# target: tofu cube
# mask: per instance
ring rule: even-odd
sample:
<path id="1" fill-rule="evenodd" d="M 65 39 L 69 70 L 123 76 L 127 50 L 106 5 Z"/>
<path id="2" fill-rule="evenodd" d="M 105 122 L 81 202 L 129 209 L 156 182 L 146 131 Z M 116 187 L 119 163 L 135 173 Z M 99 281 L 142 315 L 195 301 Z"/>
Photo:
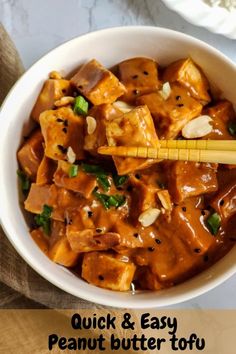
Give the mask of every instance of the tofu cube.
<path id="1" fill-rule="evenodd" d="M 228 123 L 231 121 L 235 120 L 236 116 L 232 105 L 229 101 L 225 100 L 223 100 L 208 108 L 203 113 L 208 115 L 213 119 L 212 124 L 213 128 L 212 132 L 205 136 L 204 139 L 219 140 L 232 140 L 233 136 L 229 133 L 228 128 Z"/>
<path id="2" fill-rule="evenodd" d="M 18 152 L 17 155 L 19 163 L 23 171 L 29 176 L 32 181 L 35 181 L 38 169 L 41 161 L 43 157 L 43 137 L 40 131 L 41 130 L 35 130 L 30 136 L 24 143 L 23 145 Z"/>
<path id="3" fill-rule="evenodd" d="M 122 112 L 111 104 L 103 104 L 101 105 L 92 107 L 88 115 L 93 117 L 96 121 L 96 127 L 93 133 L 88 135 L 88 131 L 89 130 L 85 129 L 84 148 L 85 150 L 98 157 L 102 157 L 101 156 L 97 154 L 97 149 L 101 146 L 107 145 L 106 130 L 106 125 L 108 121 L 113 119 L 123 114 L 122 113 Z"/>
<path id="4" fill-rule="evenodd" d="M 96 229 L 90 229 L 80 230 L 72 224 L 67 226 L 67 238 L 72 250 L 76 252 L 86 252 L 106 250 L 110 249 L 120 244 L 120 235 L 116 233 L 112 232 L 99 234 L 96 233 Z"/>
<path id="5" fill-rule="evenodd" d="M 84 145 L 84 118 L 81 117 L 75 114 L 71 108 L 67 107 L 63 107 L 56 110 L 51 110 L 43 112 L 40 116 L 40 124 L 42 132 L 45 142 L 45 155 L 50 158 L 56 160 L 68 160 L 67 151 L 69 147 L 71 147 L 76 156 L 77 160 L 84 158 L 83 143 Z"/>
<path id="6" fill-rule="evenodd" d="M 160 84 L 158 78 L 157 63 L 153 60 L 148 58 L 140 57 L 125 60 L 118 65 L 119 77 L 121 81 L 124 85 L 127 92 L 123 95 L 122 99 L 127 102 L 134 103 L 137 97 L 141 95 L 155 91 L 159 88 Z"/>
<path id="7" fill-rule="evenodd" d="M 204 106 L 212 100 L 209 94 L 209 89 L 210 89 L 208 81 L 204 73 L 190 57 L 186 59 L 182 59 L 175 62 L 169 65 L 165 70 L 163 76 L 163 81 L 173 82 L 177 82 L 187 89 L 191 94 L 192 97 L 200 101 Z"/>
<path id="8" fill-rule="evenodd" d="M 106 134 L 109 147 L 110 146 L 126 146 L 159 147 L 159 144 L 152 117 L 149 110 L 147 106 L 140 106 L 127 113 L 123 114 L 119 117 L 115 118 L 107 123 L 106 128 Z M 115 163 L 117 170 L 120 175 L 129 173 L 136 170 L 145 168 L 156 162 L 156 160 L 152 159 L 133 158 L 129 157 L 125 158 L 121 157 L 115 157 L 114 155 L 113 159 Z"/>
<path id="9" fill-rule="evenodd" d="M 205 218 L 208 217 L 201 214 L 201 209 L 196 208 L 196 198 L 190 198 L 180 205 L 176 206 L 173 210 L 172 217 L 172 222 L 174 226 L 176 232 L 184 243 L 190 248 L 193 254 L 201 255 L 205 253 L 216 241 L 216 237 L 215 239 L 205 225 Z"/>
<path id="10" fill-rule="evenodd" d="M 49 250 L 49 257 L 53 262 L 57 263 L 66 267 L 71 267 L 75 266 L 77 262 L 79 257 L 79 253 L 74 252 L 71 248 L 69 243 L 66 237 L 61 237 Z"/>
<path id="11" fill-rule="evenodd" d="M 138 224 L 138 219 L 141 213 L 150 208 L 156 208 L 157 206 L 157 196 L 158 186 L 155 187 L 154 185 L 150 184 L 143 183 L 142 180 L 140 180 L 134 176 L 131 176 L 129 180 L 130 183 L 132 187 L 131 198 L 131 202 L 130 215 L 132 220 Z"/>
<path id="12" fill-rule="evenodd" d="M 94 105 L 98 105 L 106 103 L 111 103 L 115 101 L 118 97 L 122 96 L 125 92 L 125 87 L 121 84 L 116 76 L 112 72 L 108 70 L 104 67 L 97 61 L 94 59 L 87 63 L 82 66 L 76 74 L 72 77 L 71 81 L 72 85 L 76 87 L 80 93 L 81 93 Z"/>
<path id="13" fill-rule="evenodd" d="M 198 101 L 191 97 L 186 89 L 175 84 L 172 84 L 170 96 L 165 100 L 160 93 L 156 92 L 141 96 L 136 100 L 137 104 L 142 105 L 147 105 L 152 115 L 157 131 L 159 138 L 170 139 L 174 139 L 181 131 L 184 126 L 191 120 L 196 117 L 200 115 L 202 110 L 202 105 Z"/>
<path id="14" fill-rule="evenodd" d="M 71 169 L 73 165 L 65 161 L 58 161 L 58 166 L 56 171 L 53 177 L 54 182 L 58 187 L 62 187 L 72 191 L 80 193 L 83 197 L 88 198 L 91 196 L 92 192 L 97 185 L 97 181 L 95 176 L 88 174 L 84 172 L 79 168 L 78 167 L 78 172 L 76 176 L 72 177 L 69 176 L 70 169 Z"/>
<path id="15" fill-rule="evenodd" d="M 217 169 L 217 165 L 208 163 L 200 163 L 181 161 L 177 161 L 170 164 L 168 175 L 168 189 L 171 196 L 174 202 L 178 203 L 182 201 L 187 198 L 200 195 L 217 191 L 218 187 L 217 174 L 216 176 Z"/>
<path id="16" fill-rule="evenodd" d="M 189 246 L 185 243 L 187 242 L 177 237 L 174 237 L 170 239 L 167 238 L 165 242 L 163 241 L 159 248 L 153 252 L 153 256 L 152 260 L 149 265 L 149 266 L 154 277 L 155 274 L 161 283 L 162 287 L 167 287 L 174 284 L 181 282 L 194 275 L 194 273 L 199 265 L 201 261 L 202 257 L 202 252 L 199 254 L 195 253 L 193 248 L 190 253 Z M 149 282 L 148 287 L 152 289 L 152 286 Z M 156 285 L 152 284 L 158 288 L 158 281 Z M 213 240 L 214 243 L 214 239 L 211 234 L 210 236 Z"/>
<path id="17" fill-rule="evenodd" d="M 130 285 L 133 279 L 136 267 L 133 263 L 129 262 L 124 262 L 115 258 L 112 254 L 107 253 L 103 252 L 91 252 L 84 255 L 82 266 L 82 278 L 88 282 L 100 287 L 118 291 L 127 291 L 130 289 Z"/>
<path id="18" fill-rule="evenodd" d="M 36 184 L 51 184 L 53 180 L 53 176 L 57 168 L 57 165 L 55 161 L 56 160 L 52 160 L 45 156 L 44 156 L 40 163 L 39 167 L 38 167 L 36 179 Z"/>
<path id="19" fill-rule="evenodd" d="M 223 223 L 227 223 L 230 218 L 234 215 L 236 214 L 236 187 L 235 180 L 234 182 L 227 185 L 221 190 L 217 194 L 212 200 L 210 204 L 214 209 L 219 214 L 221 218 Z"/>
<path id="20" fill-rule="evenodd" d="M 30 212 L 36 214 L 40 214 L 43 210 L 43 206 L 46 205 L 53 207 L 52 215 L 52 219 L 64 222 L 66 216 L 73 212 L 76 209 L 80 209 L 83 203 L 83 199 L 74 193 L 70 191 L 63 188 L 60 188 L 53 184 L 51 185 L 39 185 L 32 183 L 28 196 L 24 203 L 25 209 Z"/>
<path id="21" fill-rule="evenodd" d="M 138 286 L 142 289 L 147 290 L 160 290 L 167 286 L 165 285 L 159 280 L 157 275 L 152 273 L 151 269 L 149 267 L 145 266 L 141 267 L 140 267 L 137 272 L 137 276 Z"/>
<path id="22" fill-rule="evenodd" d="M 39 229 L 32 230 L 30 233 L 32 238 L 41 250 L 41 251 L 47 255 L 48 255 L 49 244 L 49 240 L 47 236 L 44 233 L 41 228 L 37 228 Z"/>
<path id="23" fill-rule="evenodd" d="M 116 246 L 114 249 L 119 252 L 121 249 L 125 248 L 125 250 L 128 248 L 137 248 L 144 247 L 143 244 L 143 239 L 139 237 L 137 237 L 133 236 L 137 234 L 137 228 L 132 225 L 126 221 L 119 218 L 115 224 L 114 227 L 114 231 L 117 232 L 120 236 L 120 243 L 117 248 Z"/>
<path id="24" fill-rule="evenodd" d="M 31 113 L 31 117 L 38 122 L 39 122 L 39 118 L 40 114 L 46 110 L 50 110 L 54 107 L 54 103 L 55 101 L 60 99 L 61 97 L 69 95 L 71 90 L 70 86 L 70 82 L 69 80 L 61 79 L 49 79 L 47 80 L 46 80 L 40 93 L 35 104 Z"/>

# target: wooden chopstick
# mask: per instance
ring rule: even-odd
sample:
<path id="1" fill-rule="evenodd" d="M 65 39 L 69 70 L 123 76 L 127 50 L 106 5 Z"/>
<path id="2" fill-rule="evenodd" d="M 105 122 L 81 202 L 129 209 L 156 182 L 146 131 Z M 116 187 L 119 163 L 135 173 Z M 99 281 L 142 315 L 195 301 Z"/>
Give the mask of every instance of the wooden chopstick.
<path id="1" fill-rule="evenodd" d="M 159 140 L 160 146 L 162 148 L 167 148 L 188 149 L 195 149 L 212 150 L 216 150 L 220 151 L 224 150 L 231 151 L 236 151 L 236 140 Z"/>
<path id="2" fill-rule="evenodd" d="M 230 150 L 217 150 L 195 149 L 190 149 L 182 148 L 184 149 L 172 148 L 162 148 L 140 147 L 112 146 L 105 146 L 98 148 L 98 154 L 117 156 L 124 157 L 147 158 L 155 159 L 178 160 L 186 161 L 203 162 L 219 163 L 228 164 L 236 164 L 236 151 Z"/>

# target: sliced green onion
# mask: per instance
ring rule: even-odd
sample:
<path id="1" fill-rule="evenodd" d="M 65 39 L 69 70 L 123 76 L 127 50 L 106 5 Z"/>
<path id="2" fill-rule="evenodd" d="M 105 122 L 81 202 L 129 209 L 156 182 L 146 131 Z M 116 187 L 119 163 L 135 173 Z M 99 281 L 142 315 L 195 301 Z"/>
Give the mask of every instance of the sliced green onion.
<path id="1" fill-rule="evenodd" d="M 219 229 L 221 225 L 221 219 L 219 214 L 215 212 L 216 213 L 214 213 L 208 217 L 207 221 L 206 219 L 207 225 L 210 231 L 214 236 L 217 235 Z"/>
<path id="2" fill-rule="evenodd" d="M 118 195 L 112 196 L 117 200 L 118 204 L 117 208 L 125 204 L 126 200 L 126 197 L 124 195 L 120 195 L 116 194 Z"/>
<path id="3" fill-rule="evenodd" d="M 95 188 L 93 192 L 94 195 L 100 203 L 104 206 L 105 209 L 109 209 L 110 207 L 108 202 L 109 196 L 108 196 L 104 194 L 100 194 L 102 193 L 97 192 L 97 188 Z"/>
<path id="4" fill-rule="evenodd" d="M 116 187 L 119 187 L 123 185 L 128 179 L 129 178 L 128 175 L 113 175 L 113 180 Z"/>
<path id="5" fill-rule="evenodd" d="M 30 188 L 31 183 L 28 177 L 23 171 L 19 170 L 17 170 L 17 174 L 20 180 L 22 192 L 25 194 L 27 194 Z"/>
<path id="6" fill-rule="evenodd" d="M 84 163 L 81 164 L 83 165 L 81 165 L 84 172 L 98 175 L 100 174 L 105 175 L 107 175 L 107 172 L 101 167 L 97 165 L 88 164 Z"/>
<path id="7" fill-rule="evenodd" d="M 110 209 L 110 207 L 114 207 L 117 208 L 121 206 L 125 203 L 126 199 L 127 198 L 123 195 L 108 195 L 97 192 L 97 188 L 95 188 L 93 192 L 94 196 L 98 199 L 105 208 L 106 209 Z"/>
<path id="8" fill-rule="evenodd" d="M 74 112 L 79 115 L 86 115 L 88 112 L 88 103 L 84 98 L 83 96 L 77 96 L 75 99 L 74 108 Z"/>
<path id="9" fill-rule="evenodd" d="M 53 209 L 51 206 L 45 205 L 43 206 L 43 210 L 41 214 L 35 216 L 35 220 L 37 225 L 42 227 L 44 232 L 48 235 L 50 234 L 51 228 L 51 216 Z"/>
<path id="10" fill-rule="evenodd" d="M 107 176 L 102 174 L 97 176 L 97 180 L 100 185 L 104 190 L 104 191 L 108 191 L 110 187 L 110 185 L 111 185 L 109 180 Z"/>
<path id="11" fill-rule="evenodd" d="M 82 165 L 81 165 L 84 172 L 96 175 L 97 180 L 99 184 L 104 190 L 104 191 L 108 191 L 110 187 L 110 182 L 107 176 L 108 174 L 103 168 L 97 165 L 82 163 Z"/>
<path id="12" fill-rule="evenodd" d="M 119 205 L 119 203 L 115 196 L 110 196 L 108 200 L 109 206 L 113 206 L 117 208 Z"/>
<path id="13" fill-rule="evenodd" d="M 236 122 L 232 122 L 232 120 L 228 125 L 228 130 L 231 135 L 234 136 L 236 135 Z"/>
<path id="14" fill-rule="evenodd" d="M 71 165 L 69 169 L 69 177 L 72 178 L 77 176 L 78 172 L 78 165 Z"/>

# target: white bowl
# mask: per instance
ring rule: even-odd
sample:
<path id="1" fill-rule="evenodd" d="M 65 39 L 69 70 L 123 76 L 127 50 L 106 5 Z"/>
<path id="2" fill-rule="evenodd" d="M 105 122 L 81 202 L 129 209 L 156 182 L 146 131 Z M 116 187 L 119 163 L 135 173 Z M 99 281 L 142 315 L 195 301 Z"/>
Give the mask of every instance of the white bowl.
<path id="1" fill-rule="evenodd" d="M 22 134 L 22 128 L 28 122 L 30 112 L 43 83 L 50 71 L 63 69 L 65 73 L 69 73 L 80 64 L 92 58 L 96 58 L 108 67 L 112 66 L 122 60 L 136 56 L 148 56 L 156 59 L 162 66 L 180 58 L 190 56 L 202 67 L 211 81 L 223 90 L 226 98 L 236 103 L 235 89 L 236 79 L 236 65 L 218 51 L 201 41 L 177 32 L 161 28 L 151 27 L 123 27 L 103 30 L 85 35 L 74 39 L 53 50 L 37 62 L 22 76 L 9 93 L 1 109 L 0 116 L 1 127 L 0 132 L 0 180 L 1 192 L 0 215 L 2 225 L 10 241 L 19 253 L 31 267 L 50 282 L 69 293 L 82 298 L 96 303 L 118 307 L 135 308 L 147 308 L 164 306 L 181 302 L 190 299 L 211 289 L 223 282 L 236 272 L 236 246 L 227 255 L 213 266 L 192 279 L 170 289 L 156 292 L 140 292 L 136 294 L 116 292 L 99 288 L 89 284 L 74 275 L 68 270 L 52 262 L 42 253 L 29 234 L 27 225 L 19 205 L 16 171 L 17 167 L 16 153 Z"/>
<path id="2" fill-rule="evenodd" d="M 210 6 L 207 1 L 201 0 L 162 0 L 168 7 L 176 12 L 189 22 L 195 25 L 201 26 L 206 28 L 212 32 L 216 33 L 221 34 L 232 39 L 236 39 L 236 10 L 230 11 L 223 7 L 219 6 Z"/>

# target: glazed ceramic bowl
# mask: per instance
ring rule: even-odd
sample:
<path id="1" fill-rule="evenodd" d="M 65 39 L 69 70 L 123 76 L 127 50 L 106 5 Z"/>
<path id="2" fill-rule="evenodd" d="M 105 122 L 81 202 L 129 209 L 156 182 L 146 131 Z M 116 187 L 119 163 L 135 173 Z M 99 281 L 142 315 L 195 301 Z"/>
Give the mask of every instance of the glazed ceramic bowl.
<path id="1" fill-rule="evenodd" d="M 44 255 L 29 235 L 27 224 L 19 204 L 17 176 L 16 177 L 17 164 L 16 153 L 22 137 L 23 127 L 27 126 L 31 110 L 44 81 L 52 70 L 63 70 L 66 74 L 72 71 L 80 64 L 92 58 L 96 58 L 108 68 L 127 58 L 138 56 L 146 56 L 154 58 L 161 65 L 166 65 L 177 59 L 190 56 L 201 66 L 212 83 L 221 88 L 227 98 L 236 104 L 235 88 L 236 80 L 236 65 L 222 54 L 205 43 L 184 34 L 161 28 L 151 27 L 123 27 L 103 30 L 78 37 L 54 49 L 33 65 L 20 79 L 11 90 L 2 106 L 0 116 L 1 127 L 0 132 L 0 181 L 1 195 L 0 212 L 1 222 L 7 236 L 17 251 L 31 267 L 46 279 L 58 287 L 73 295 L 96 303 L 123 308 L 147 308 L 164 306 L 181 302 L 190 299 L 207 291 L 222 283 L 236 272 L 236 246 L 226 256 L 210 268 L 197 276 L 175 287 L 161 291 L 141 291 L 133 295 L 129 292 L 125 293 L 102 289 L 87 283 L 75 275 L 67 269 L 52 262 Z"/>
<path id="2" fill-rule="evenodd" d="M 162 0 L 170 9 L 176 12 L 189 22 L 195 25 L 207 28 L 210 31 L 219 34 L 221 34 L 232 39 L 236 39 L 236 9 L 230 11 L 225 8 L 221 6 L 209 6 L 210 1 L 204 0 Z"/>

